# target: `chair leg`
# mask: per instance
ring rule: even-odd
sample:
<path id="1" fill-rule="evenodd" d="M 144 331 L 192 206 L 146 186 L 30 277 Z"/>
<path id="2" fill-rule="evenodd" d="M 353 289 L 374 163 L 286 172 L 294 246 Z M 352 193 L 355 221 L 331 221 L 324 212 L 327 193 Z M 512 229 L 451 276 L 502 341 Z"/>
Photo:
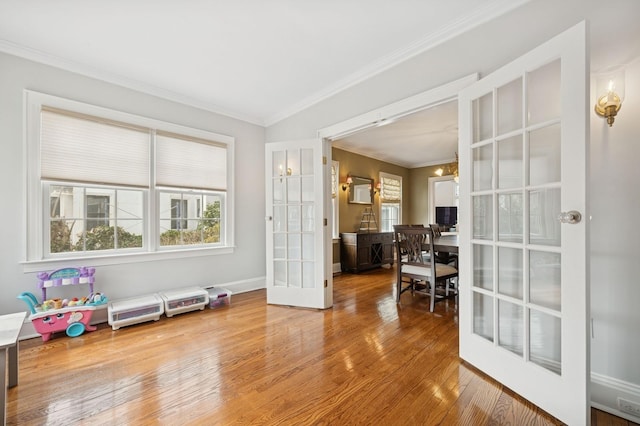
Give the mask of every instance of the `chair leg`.
<path id="1" fill-rule="evenodd" d="M 433 312 L 435 307 L 436 290 L 435 279 L 433 283 L 430 283 L 430 312 Z"/>

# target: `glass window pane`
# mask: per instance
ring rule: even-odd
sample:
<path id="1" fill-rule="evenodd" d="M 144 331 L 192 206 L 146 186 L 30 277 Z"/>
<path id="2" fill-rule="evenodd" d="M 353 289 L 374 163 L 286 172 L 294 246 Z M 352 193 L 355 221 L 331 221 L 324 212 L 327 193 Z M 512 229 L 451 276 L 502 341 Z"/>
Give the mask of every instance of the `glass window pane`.
<path id="1" fill-rule="evenodd" d="M 287 241 L 287 251 L 288 259 L 293 260 L 297 260 L 301 259 L 301 234 L 288 234 Z"/>
<path id="2" fill-rule="evenodd" d="M 288 269 L 288 287 L 300 288 L 302 283 L 302 278 L 301 263 L 298 261 L 287 261 Z"/>
<path id="3" fill-rule="evenodd" d="M 302 177 L 302 193 L 301 191 L 302 202 L 314 202 L 314 188 L 313 183 L 314 181 L 313 176 Z"/>
<path id="4" fill-rule="evenodd" d="M 493 209 L 492 202 L 493 198 L 492 195 L 473 196 L 473 238 L 491 240 L 493 239 Z"/>
<path id="5" fill-rule="evenodd" d="M 474 244 L 473 247 L 473 286 L 489 290 L 493 289 L 493 246 Z"/>
<path id="6" fill-rule="evenodd" d="M 273 213 L 273 232 L 282 232 L 286 231 L 287 219 L 286 212 L 286 207 L 282 205 L 280 206 L 274 206 Z"/>
<path id="7" fill-rule="evenodd" d="M 473 158 L 473 190 L 476 191 L 487 190 L 492 189 L 493 169 L 493 144 L 488 144 L 477 148 L 473 148 L 472 152 Z"/>
<path id="8" fill-rule="evenodd" d="M 273 239 L 274 251 L 273 255 L 275 259 L 286 259 L 286 234 L 282 233 L 273 233 Z"/>
<path id="9" fill-rule="evenodd" d="M 498 188 L 512 188 L 521 187 L 523 183 L 523 150 L 522 135 L 517 135 L 504 140 L 499 141 L 497 145 L 498 155 Z"/>
<path id="10" fill-rule="evenodd" d="M 561 180 L 561 150 L 560 145 L 561 139 L 560 125 L 558 124 L 552 126 L 546 127 L 530 132 L 529 137 L 529 163 L 530 185 L 538 185 L 547 183 L 558 182 Z"/>
<path id="11" fill-rule="evenodd" d="M 302 262 L 302 288 L 315 288 L 315 281 L 314 270 L 315 264 L 312 262 Z"/>
<path id="12" fill-rule="evenodd" d="M 286 175 L 286 160 L 284 151 L 272 151 L 272 168 L 274 177 L 281 176 L 281 177 Z"/>
<path id="13" fill-rule="evenodd" d="M 286 174 L 289 176 L 299 176 L 301 171 L 300 167 L 300 151 L 297 149 L 291 149 L 287 151 L 287 165 Z"/>
<path id="14" fill-rule="evenodd" d="M 272 195 L 274 204 L 280 204 L 285 202 L 285 196 L 286 180 L 283 178 L 276 178 L 272 180 L 273 186 L 273 191 Z"/>
<path id="15" fill-rule="evenodd" d="M 143 247 L 143 239 L 142 237 L 144 221 L 136 219 L 124 219 L 122 220 L 118 220 L 116 248 L 122 249 L 123 248 L 139 248 Z"/>
<path id="16" fill-rule="evenodd" d="M 314 260 L 315 256 L 314 249 L 314 234 L 302 234 L 302 260 Z"/>
<path id="17" fill-rule="evenodd" d="M 498 238 L 500 241 L 519 242 L 523 242 L 523 234 L 524 230 L 523 225 L 523 197 L 521 192 L 516 193 L 506 193 L 498 195 L 498 215 L 499 233 Z"/>
<path id="18" fill-rule="evenodd" d="M 561 212 L 561 192 L 560 188 L 545 189 L 532 191 L 529 192 L 530 217 L 529 216 L 530 228 L 530 243 L 533 244 L 553 246 L 560 246 L 561 240 L 561 223 L 556 219 Z"/>
<path id="19" fill-rule="evenodd" d="M 522 128 L 522 108 L 523 104 L 522 97 L 522 78 L 519 78 L 497 89 L 497 107 L 498 129 L 498 135 L 504 134 L 508 132 Z"/>
<path id="20" fill-rule="evenodd" d="M 498 342 L 501 347 L 521 356 L 523 355 L 523 340 L 524 332 L 523 307 L 503 300 L 499 300 L 498 309 L 499 313 L 498 322 L 499 333 L 498 338 Z"/>
<path id="21" fill-rule="evenodd" d="M 539 311 L 531 309 L 530 314 L 530 361 L 559 375 L 561 374 L 561 319 Z"/>
<path id="22" fill-rule="evenodd" d="M 559 118 L 561 114 L 561 78 L 560 74 L 561 68 L 561 60 L 556 60 L 548 64 L 527 74 L 528 118 L 529 125 L 531 125 Z"/>
<path id="23" fill-rule="evenodd" d="M 473 294 L 473 332 L 478 335 L 492 342 L 494 338 L 493 325 L 493 307 L 494 299 L 491 297 L 481 293 L 475 292 Z"/>
<path id="24" fill-rule="evenodd" d="M 315 224 L 314 217 L 314 205 L 305 205 L 301 207 L 302 215 L 302 232 L 313 232 Z"/>
<path id="25" fill-rule="evenodd" d="M 493 137 L 493 93 L 488 93 L 482 97 L 473 101 L 473 143 L 478 142 Z"/>
<path id="26" fill-rule="evenodd" d="M 519 249 L 504 247 L 498 247 L 498 293 L 506 295 L 522 300 L 524 292 L 523 285 L 523 279 L 524 275 L 523 266 L 523 251 Z"/>
<path id="27" fill-rule="evenodd" d="M 274 260 L 274 286 L 278 287 L 282 287 L 286 286 L 287 282 L 287 261 L 282 261 Z"/>
<path id="28" fill-rule="evenodd" d="M 560 311 L 561 309 L 561 257 L 560 253 L 555 253 L 536 251 L 531 251 L 529 256 L 530 262 L 530 273 L 529 296 L 530 302 L 541 306 Z"/>
<path id="29" fill-rule="evenodd" d="M 287 227 L 288 232 L 301 232 L 301 215 L 299 206 L 289 206 L 287 210 L 288 210 L 288 214 Z"/>
<path id="30" fill-rule="evenodd" d="M 286 179 L 287 183 L 287 200 L 289 203 L 296 202 L 300 202 L 301 198 L 301 193 L 300 195 L 301 187 L 300 178 L 296 177 Z"/>

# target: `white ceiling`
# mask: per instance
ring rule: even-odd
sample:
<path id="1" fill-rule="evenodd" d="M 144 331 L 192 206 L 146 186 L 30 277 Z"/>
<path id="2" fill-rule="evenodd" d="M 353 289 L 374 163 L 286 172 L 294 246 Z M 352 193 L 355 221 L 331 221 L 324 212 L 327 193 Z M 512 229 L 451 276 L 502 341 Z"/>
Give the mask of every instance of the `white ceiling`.
<path id="1" fill-rule="evenodd" d="M 118 0 L 103 1 L 71 0 L 0 0 L 0 50 L 25 52 L 59 66 L 150 91 L 158 91 L 182 101 L 261 125 L 268 125 L 414 55 L 516 7 L 529 0 L 460 0 L 445 2 L 438 0 L 326 0 L 322 1 L 286 0 Z"/>
<path id="2" fill-rule="evenodd" d="M 592 58 L 610 59 L 638 53 L 637 0 L 615 0 L 606 3 L 596 0 L 567 0 L 567 4 L 546 0 L 459 0 L 446 2 L 439 0 L 276 0 L 0 0 L 0 50 L 144 92 L 265 126 L 269 126 L 301 110 L 470 30 L 523 6 L 544 12 L 545 24 L 563 22 L 558 28 L 567 28 L 579 19 L 591 19 L 592 34 L 603 34 L 592 38 Z M 455 103 L 404 118 L 397 122 L 335 142 L 335 146 L 408 167 L 451 161 L 457 148 Z M 514 36 L 523 37 L 541 27 L 535 23 L 529 30 L 514 29 L 505 42 L 513 47 Z M 469 61 L 462 54 L 451 61 Z M 495 50 L 489 47 L 484 56 Z M 483 31 L 492 31 L 490 24 Z"/>

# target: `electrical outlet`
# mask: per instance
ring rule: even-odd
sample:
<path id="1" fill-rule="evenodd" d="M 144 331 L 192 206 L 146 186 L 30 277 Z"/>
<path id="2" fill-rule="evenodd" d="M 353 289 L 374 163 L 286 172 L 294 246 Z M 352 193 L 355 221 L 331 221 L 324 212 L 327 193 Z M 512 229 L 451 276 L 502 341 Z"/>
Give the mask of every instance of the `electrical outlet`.
<path id="1" fill-rule="evenodd" d="M 625 398 L 617 397 L 618 406 L 619 410 L 636 416 L 640 417 L 640 403 L 635 402 L 624 399 Z"/>

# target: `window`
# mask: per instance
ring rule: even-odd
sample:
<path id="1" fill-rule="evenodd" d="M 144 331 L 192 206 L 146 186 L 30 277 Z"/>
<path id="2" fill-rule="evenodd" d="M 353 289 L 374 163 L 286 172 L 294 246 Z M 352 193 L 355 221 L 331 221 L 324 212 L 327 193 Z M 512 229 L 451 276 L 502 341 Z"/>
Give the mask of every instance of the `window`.
<path id="1" fill-rule="evenodd" d="M 71 101 L 27 90 L 27 185 L 28 189 L 27 262 L 118 254 L 151 253 L 169 250 L 230 248 L 233 244 L 231 204 L 229 190 L 232 176 L 233 138 Z"/>
<path id="2" fill-rule="evenodd" d="M 332 213 L 332 238 L 339 238 L 339 223 L 338 219 L 339 211 L 339 194 L 338 190 L 339 186 L 339 161 L 332 161 L 331 174 L 331 193 L 332 197 L 331 201 Z"/>
<path id="3" fill-rule="evenodd" d="M 386 173 L 380 172 L 380 193 L 381 207 L 380 224 L 382 232 L 393 232 L 393 226 L 399 224 L 401 220 L 402 190 L 402 177 Z"/>

